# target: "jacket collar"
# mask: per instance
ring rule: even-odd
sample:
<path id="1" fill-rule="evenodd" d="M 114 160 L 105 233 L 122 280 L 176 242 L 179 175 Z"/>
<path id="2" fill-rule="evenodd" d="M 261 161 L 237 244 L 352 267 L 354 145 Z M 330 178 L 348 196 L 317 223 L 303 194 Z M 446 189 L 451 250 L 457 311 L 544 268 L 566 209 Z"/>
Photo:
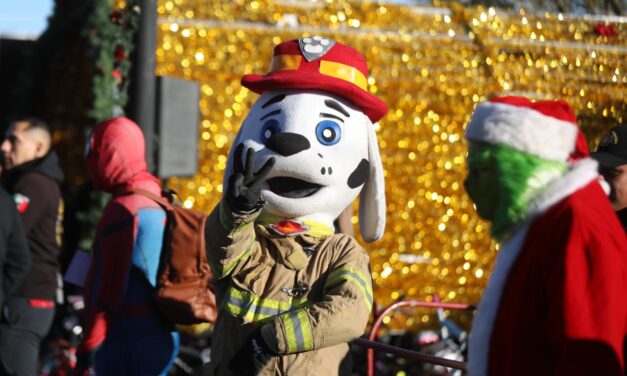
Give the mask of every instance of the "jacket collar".
<path id="1" fill-rule="evenodd" d="M 585 158 L 572 165 L 565 175 L 552 181 L 542 193 L 541 193 L 531 202 L 528 213 L 528 218 L 533 218 L 545 212 L 551 207 L 560 201 L 588 184 L 599 176 L 597 168 L 599 163 L 590 158 Z"/>
<path id="2" fill-rule="evenodd" d="M 305 268 L 308 264 L 311 257 L 315 252 L 318 246 L 325 238 L 321 237 L 314 237 L 303 233 L 296 235 L 285 236 L 280 234 L 270 226 L 257 223 L 256 226 L 257 233 L 267 241 L 274 245 L 274 252 L 276 252 L 276 259 L 290 269 L 297 271 Z"/>
<path id="3" fill-rule="evenodd" d="M 37 172 L 55 181 L 59 184 L 63 182 L 64 176 L 62 171 L 59 165 L 58 158 L 55 152 L 52 151 L 43 157 L 32 160 L 19 165 L 5 171 L 5 179 L 12 185 L 22 174 L 30 172 Z"/>
<path id="4" fill-rule="evenodd" d="M 305 218 L 284 218 L 264 213 L 255 221 L 268 229 L 268 231 L 276 236 L 283 237 L 289 237 L 301 235 L 305 235 L 310 237 L 319 238 L 326 237 L 334 234 L 334 229 L 325 224 Z"/>

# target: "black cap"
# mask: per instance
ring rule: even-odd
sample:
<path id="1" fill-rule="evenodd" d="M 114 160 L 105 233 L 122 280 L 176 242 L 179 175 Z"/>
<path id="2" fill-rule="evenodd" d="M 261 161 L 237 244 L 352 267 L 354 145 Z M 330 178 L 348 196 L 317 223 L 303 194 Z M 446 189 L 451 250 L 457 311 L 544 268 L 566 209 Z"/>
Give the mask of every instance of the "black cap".
<path id="1" fill-rule="evenodd" d="M 607 135 L 603 138 L 595 152 L 591 153 L 591 157 L 598 161 L 601 166 L 611 168 L 616 167 L 620 165 L 627 164 L 627 125 L 623 124 L 615 127 L 609 131 Z"/>

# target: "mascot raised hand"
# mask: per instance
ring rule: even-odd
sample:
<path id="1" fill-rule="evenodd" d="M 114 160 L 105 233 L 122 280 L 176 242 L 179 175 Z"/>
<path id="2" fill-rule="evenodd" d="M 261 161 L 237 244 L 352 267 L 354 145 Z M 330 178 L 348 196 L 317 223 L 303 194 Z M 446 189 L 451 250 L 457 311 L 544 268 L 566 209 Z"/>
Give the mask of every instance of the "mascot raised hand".
<path id="1" fill-rule="evenodd" d="M 221 305 L 214 332 L 211 360 L 206 369 L 207 375 L 351 375 L 351 364 L 348 342 L 363 334 L 372 308 L 373 294 L 368 255 L 355 239 L 347 235 L 334 233 L 333 220 L 360 195 L 360 232 L 365 241 L 377 240 L 383 235 L 385 224 L 385 197 L 383 171 L 373 124 L 387 113 L 386 105 L 367 91 L 367 67 L 365 59 L 354 49 L 324 37 L 309 37 L 282 43 L 275 47 L 270 72 L 265 75 L 245 75 L 241 81 L 244 86 L 261 95 L 253 106 L 236 137 L 227 165 L 224 196 L 208 219 L 206 227 L 207 255 L 214 273 L 216 293 Z"/>

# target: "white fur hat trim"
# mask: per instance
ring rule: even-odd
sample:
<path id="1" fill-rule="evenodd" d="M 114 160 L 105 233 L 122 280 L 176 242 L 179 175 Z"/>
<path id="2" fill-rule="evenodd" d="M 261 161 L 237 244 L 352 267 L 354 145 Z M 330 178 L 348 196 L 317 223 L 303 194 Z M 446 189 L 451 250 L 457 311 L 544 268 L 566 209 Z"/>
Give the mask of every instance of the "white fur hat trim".
<path id="1" fill-rule="evenodd" d="M 467 127 L 465 136 L 469 140 L 480 141 L 488 143 L 505 145 L 522 152 L 537 156 L 547 160 L 565 161 L 575 148 L 577 133 L 578 129 L 576 124 L 548 116 L 529 108 L 500 103 L 485 102 L 478 105 Z"/>

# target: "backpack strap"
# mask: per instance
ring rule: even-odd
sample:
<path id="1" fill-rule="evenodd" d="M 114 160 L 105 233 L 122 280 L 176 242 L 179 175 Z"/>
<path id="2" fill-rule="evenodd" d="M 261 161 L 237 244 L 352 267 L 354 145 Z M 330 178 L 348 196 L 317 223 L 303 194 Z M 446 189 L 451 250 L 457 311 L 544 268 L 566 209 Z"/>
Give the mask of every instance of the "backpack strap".
<path id="1" fill-rule="evenodd" d="M 174 210 L 171 203 L 167 198 L 144 189 L 138 188 L 134 188 L 127 191 L 127 192 L 141 195 L 146 197 L 154 201 L 164 208 L 166 211 L 170 212 Z"/>

